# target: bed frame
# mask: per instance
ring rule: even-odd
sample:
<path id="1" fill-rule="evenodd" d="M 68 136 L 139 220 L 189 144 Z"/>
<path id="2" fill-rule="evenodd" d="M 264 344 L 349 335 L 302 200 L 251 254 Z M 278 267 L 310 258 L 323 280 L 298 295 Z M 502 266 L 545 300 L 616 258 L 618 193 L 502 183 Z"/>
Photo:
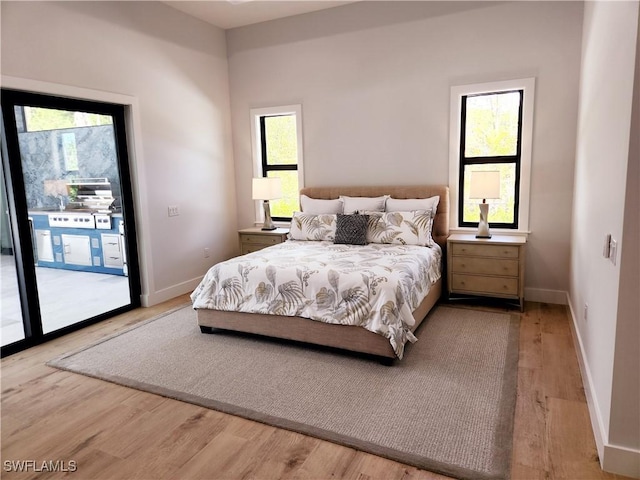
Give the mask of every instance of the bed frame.
<path id="1" fill-rule="evenodd" d="M 197 314 L 198 323 L 203 333 L 212 333 L 216 330 L 223 330 L 241 332 L 342 349 L 377 356 L 390 362 L 397 358 L 387 338 L 357 326 L 330 324 L 297 317 L 198 309 Z M 446 242 L 449 232 L 449 186 L 433 185 L 431 186 L 383 186 L 361 187 L 319 187 L 303 188 L 300 193 L 316 199 L 337 199 L 340 195 L 373 197 L 388 194 L 397 199 L 424 198 L 439 195 L 440 199 L 433 226 L 432 235 L 443 251 L 443 275 L 432 287 L 429 293 L 413 313 L 416 322 L 412 328 L 414 332 L 443 293 L 446 252 Z"/>

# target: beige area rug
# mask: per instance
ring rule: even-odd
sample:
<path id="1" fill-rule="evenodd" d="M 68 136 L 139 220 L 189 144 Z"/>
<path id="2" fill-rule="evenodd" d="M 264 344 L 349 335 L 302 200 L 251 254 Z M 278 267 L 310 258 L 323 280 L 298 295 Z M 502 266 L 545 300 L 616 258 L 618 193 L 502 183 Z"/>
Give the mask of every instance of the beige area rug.
<path id="1" fill-rule="evenodd" d="M 141 324 L 93 345 L 51 361 L 49 365 L 307 434 L 428 470 L 463 479 L 509 478 L 517 376 L 519 320 L 517 316 L 437 306 L 417 331 L 418 342 L 408 346 L 404 359 L 386 367 L 373 359 L 308 346 L 228 333 L 202 334 L 196 322 L 195 312 L 188 306 Z"/>

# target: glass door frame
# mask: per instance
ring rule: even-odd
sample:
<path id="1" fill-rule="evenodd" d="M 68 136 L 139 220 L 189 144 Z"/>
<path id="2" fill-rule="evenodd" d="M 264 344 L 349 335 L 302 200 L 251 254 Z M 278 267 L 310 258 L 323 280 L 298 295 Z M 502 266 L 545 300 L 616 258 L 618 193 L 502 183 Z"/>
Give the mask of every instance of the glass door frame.
<path id="1" fill-rule="evenodd" d="M 12 239 L 20 297 L 25 338 L 5 346 L 1 347 L 1 356 L 4 357 L 80 329 L 116 315 L 139 307 L 141 290 L 133 193 L 128 152 L 124 105 L 62 97 L 3 88 L 1 92 L 1 119 L 0 124 L 2 149 L 1 153 L 4 170 Z M 122 213 L 124 222 L 130 298 L 129 304 L 45 334 L 43 331 L 36 278 L 35 261 L 32 245 L 31 227 L 29 223 L 27 202 L 14 106 L 18 105 L 112 115 L 117 155 L 117 164 L 120 178 Z"/>

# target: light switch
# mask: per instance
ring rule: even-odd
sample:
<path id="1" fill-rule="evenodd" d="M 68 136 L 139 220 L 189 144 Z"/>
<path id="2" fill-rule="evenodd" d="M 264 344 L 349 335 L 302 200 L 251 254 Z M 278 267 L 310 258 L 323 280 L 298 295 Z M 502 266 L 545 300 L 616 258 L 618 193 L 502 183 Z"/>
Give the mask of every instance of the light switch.
<path id="1" fill-rule="evenodd" d="M 610 254 L 611 235 L 607 234 L 605 237 L 605 240 L 603 248 L 603 257 L 605 258 L 609 258 Z"/>

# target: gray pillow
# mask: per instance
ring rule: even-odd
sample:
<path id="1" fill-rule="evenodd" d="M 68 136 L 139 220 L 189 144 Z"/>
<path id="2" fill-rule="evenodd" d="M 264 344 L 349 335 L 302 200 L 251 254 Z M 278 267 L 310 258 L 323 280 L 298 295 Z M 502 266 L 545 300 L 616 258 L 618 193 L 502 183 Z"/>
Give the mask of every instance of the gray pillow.
<path id="1" fill-rule="evenodd" d="M 439 202 L 439 196 L 433 196 L 433 197 L 421 199 L 397 199 L 391 198 L 387 199 L 385 206 L 385 212 L 395 212 L 400 211 L 402 212 L 419 210 L 432 211 L 435 216 Z"/>
<path id="2" fill-rule="evenodd" d="M 367 228 L 369 216 L 367 215 L 355 214 L 337 214 L 336 229 L 334 244 L 367 245 Z"/>
<path id="3" fill-rule="evenodd" d="M 302 211 L 309 214 L 332 214 L 343 213 L 343 199 L 337 199 L 333 200 L 317 199 L 311 198 L 305 195 L 300 195 L 300 203 Z"/>
<path id="4" fill-rule="evenodd" d="M 385 195 L 377 197 L 358 197 L 342 196 L 341 194 L 340 198 L 343 202 L 343 211 L 338 213 L 350 214 L 365 211 L 385 211 L 385 204 L 390 195 Z"/>

